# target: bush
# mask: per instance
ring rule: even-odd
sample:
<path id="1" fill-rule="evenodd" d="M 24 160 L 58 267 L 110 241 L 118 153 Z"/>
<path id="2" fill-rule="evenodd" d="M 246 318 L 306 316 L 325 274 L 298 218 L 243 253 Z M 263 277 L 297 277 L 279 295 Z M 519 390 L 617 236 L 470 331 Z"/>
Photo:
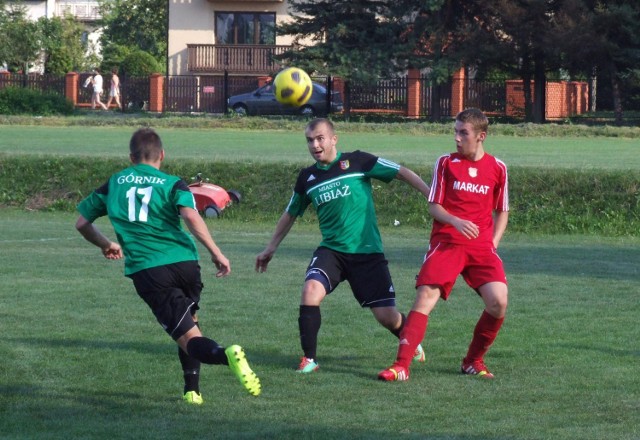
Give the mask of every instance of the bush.
<path id="1" fill-rule="evenodd" d="M 49 116 L 50 115 L 68 115 L 74 112 L 74 105 L 64 97 L 56 93 L 42 92 L 26 88 L 8 87 L 0 90 L 0 114 L 11 115 L 17 115 L 24 114 Z"/>
<path id="2" fill-rule="evenodd" d="M 140 50 L 134 50 L 123 59 L 121 67 L 123 72 L 125 73 L 127 77 L 145 77 L 150 75 L 153 73 L 161 73 L 165 70 L 152 55 L 147 52 Z"/>
<path id="3" fill-rule="evenodd" d="M 556 170 L 510 167 L 511 209 L 508 231 L 538 234 L 598 234 L 608 236 L 640 236 L 640 171 L 593 171 Z M 129 165 L 127 158 L 113 159 L 56 157 L 0 156 L 0 206 L 18 206 L 28 209 L 73 211 L 78 201 L 104 182 L 110 174 Z M 287 203 L 300 166 L 293 164 L 256 164 L 181 160 L 166 164 L 163 171 L 181 176 L 188 182 L 198 171 L 223 188 L 239 190 L 243 202 L 225 212 L 224 219 L 243 222 L 276 222 Z M 401 182 L 394 182 L 388 185 L 374 181 L 374 192 L 379 224 L 389 226 L 397 219 L 404 225 L 429 229 L 431 222 L 424 198 Z M 318 221 L 311 207 L 300 221 L 309 223 Z M 422 175 L 428 175 L 431 169 L 417 167 L 413 170 Z M 269 189 L 265 190 L 265 181 L 269 181 Z"/>
<path id="4" fill-rule="evenodd" d="M 103 72 L 111 72 L 114 67 L 118 68 L 120 71 L 124 60 L 131 54 L 131 49 L 127 48 L 129 47 L 119 45 L 114 43 L 111 43 L 103 47 L 102 52 L 103 59 L 100 67 Z"/>

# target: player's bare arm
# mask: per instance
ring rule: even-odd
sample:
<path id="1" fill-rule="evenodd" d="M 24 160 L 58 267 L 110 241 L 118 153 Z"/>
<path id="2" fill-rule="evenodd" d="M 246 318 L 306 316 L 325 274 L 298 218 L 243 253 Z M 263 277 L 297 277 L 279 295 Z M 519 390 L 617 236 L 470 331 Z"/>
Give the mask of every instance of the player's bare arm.
<path id="1" fill-rule="evenodd" d="M 428 199 L 430 188 L 424 181 L 424 180 L 413 171 L 405 167 L 401 166 L 396 177 L 399 180 L 403 181 L 407 183 L 424 195 L 424 197 Z"/>
<path id="2" fill-rule="evenodd" d="M 494 247 L 497 249 L 499 244 L 506 229 L 508 221 L 509 215 L 509 211 L 494 211 L 494 220 L 493 243 Z"/>
<path id="3" fill-rule="evenodd" d="M 464 236 L 469 239 L 473 239 L 478 237 L 480 231 L 477 225 L 470 221 L 462 219 L 451 214 L 441 205 L 436 203 L 429 203 L 429 211 L 433 218 L 441 223 L 450 224 Z"/>
<path id="4" fill-rule="evenodd" d="M 78 219 L 75 226 L 82 236 L 88 241 L 101 249 L 105 258 L 115 260 L 123 258 L 122 250 L 119 244 L 110 240 L 99 231 L 94 225 L 81 215 Z"/>
<path id="5" fill-rule="evenodd" d="M 194 209 L 187 207 L 180 207 L 180 215 L 191 233 L 199 242 L 203 244 L 210 253 L 212 261 L 218 270 L 215 277 L 221 277 L 229 275 L 231 271 L 230 262 L 217 246 L 212 237 L 204 221 L 198 212 Z"/>
<path id="6" fill-rule="evenodd" d="M 296 217 L 285 211 L 280 218 L 270 241 L 264 250 L 256 256 L 255 270 L 260 273 L 265 272 L 269 263 L 276 251 L 279 245 L 289 232 L 296 220 Z"/>

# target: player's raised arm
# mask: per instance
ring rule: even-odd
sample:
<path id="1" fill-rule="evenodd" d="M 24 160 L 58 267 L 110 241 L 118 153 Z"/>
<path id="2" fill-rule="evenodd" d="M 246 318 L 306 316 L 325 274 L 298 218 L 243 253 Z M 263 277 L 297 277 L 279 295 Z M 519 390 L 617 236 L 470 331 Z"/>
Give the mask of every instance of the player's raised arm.
<path id="1" fill-rule="evenodd" d="M 279 245 L 289 232 L 296 220 L 296 217 L 285 211 L 280 218 L 277 224 L 274 232 L 269 242 L 264 250 L 256 256 L 255 270 L 261 273 L 266 271 L 269 263 L 276 251 Z"/>
<path id="2" fill-rule="evenodd" d="M 424 197 L 428 199 L 430 190 L 430 188 L 424 181 L 424 180 L 413 171 L 401 165 L 396 178 L 399 180 L 403 181 L 407 183 L 424 195 Z"/>

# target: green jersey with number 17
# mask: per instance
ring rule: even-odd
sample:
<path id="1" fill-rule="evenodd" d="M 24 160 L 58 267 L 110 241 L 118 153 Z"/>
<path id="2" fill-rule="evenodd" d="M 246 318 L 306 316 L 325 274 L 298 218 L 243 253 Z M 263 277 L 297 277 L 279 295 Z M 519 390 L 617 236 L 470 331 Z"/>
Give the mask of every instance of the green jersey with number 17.
<path id="1" fill-rule="evenodd" d="M 311 204 L 315 207 L 323 240 L 320 245 L 339 252 L 353 254 L 357 253 L 366 254 L 383 252 L 382 240 L 378 228 L 372 192 L 371 178 L 375 178 L 387 183 L 394 179 L 400 168 L 398 164 L 361 151 L 339 153 L 334 161 L 326 166 L 318 163 L 300 171 L 290 202 L 286 209 L 288 213 L 294 216 L 302 216 L 307 207 Z"/>
<path id="2" fill-rule="evenodd" d="M 107 182 L 78 204 L 78 211 L 88 220 L 92 222 L 99 217 L 108 215 L 125 256 L 125 276 L 145 269 L 185 261 L 199 260 L 194 240 L 182 228 L 179 212 L 181 206 L 195 208 L 195 200 L 187 185 L 181 178 L 164 173 L 154 167 L 144 164 L 137 164 L 112 175 Z"/>

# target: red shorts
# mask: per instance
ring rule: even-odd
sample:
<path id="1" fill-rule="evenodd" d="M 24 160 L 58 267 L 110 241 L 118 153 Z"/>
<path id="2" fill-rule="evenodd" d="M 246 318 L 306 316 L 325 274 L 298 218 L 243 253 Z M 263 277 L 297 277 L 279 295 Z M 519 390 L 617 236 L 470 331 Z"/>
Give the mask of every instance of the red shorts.
<path id="1" fill-rule="evenodd" d="M 502 261 L 498 255 L 496 249 L 491 246 L 481 247 L 447 243 L 432 243 L 430 246 L 416 280 L 416 287 L 424 285 L 437 285 L 442 289 L 441 296 L 446 301 L 460 273 L 468 285 L 477 291 L 480 286 L 490 282 L 500 282 L 507 284 L 506 277 Z"/>

